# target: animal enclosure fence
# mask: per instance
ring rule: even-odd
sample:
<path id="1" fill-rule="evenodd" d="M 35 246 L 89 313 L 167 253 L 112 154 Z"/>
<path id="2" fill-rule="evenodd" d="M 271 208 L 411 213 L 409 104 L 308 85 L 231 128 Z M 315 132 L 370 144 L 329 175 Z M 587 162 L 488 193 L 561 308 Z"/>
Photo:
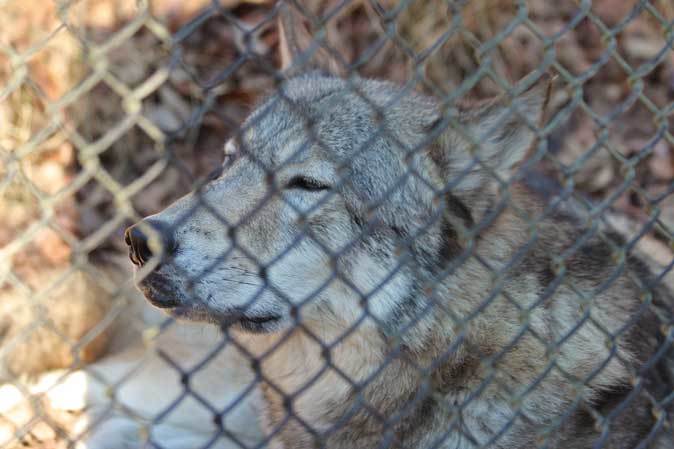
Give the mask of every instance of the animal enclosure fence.
<path id="1" fill-rule="evenodd" d="M 241 124 L 252 105 L 266 94 L 278 90 L 289 73 L 280 69 L 276 20 L 282 5 L 262 0 L 129 1 L 94 0 L 33 4 L 6 0 L 0 6 L 0 153 L 3 223 L 0 227 L 2 280 L 0 331 L 4 386 L 0 388 L 0 446 L 72 447 L 119 415 L 138 423 L 138 439 L 152 447 L 164 447 L 153 433 L 184 400 L 196 401 L 219 423 L 200 446 L 267 447 L 266 438 L 250 446 L 223 423 L 237 403 L 215 407 L 208 396 L 191 389 L 190 382 L 222 349 L 235 344 L 255 369 L 261 361 L 226 335 L 198 362 L 186 368 L 156 342 L 176 324 L 169 320 L 153 326 L 141 321 L 123 235 L 124 228 L 163 208 L 192 188 L 200 195 L 203 177 L 222 162 L 224 142 L 245 132 Z M 518 97 L 539 80 L 552 75 L 545 120 L 533 130 L 537 140 L 525 163 L 508 179 L 498 179 L 499 212 L 509 204 L 511 187 L 521 183 L 545 198 L 547 210 L 560 209 L 582 219 L 585 232 L 617 228 L 625 242 L 610 246 L 610 261 L 623 267 L 631 254 L 646 258 L 654 278 L 643 286 L 641 303 L 650 308 L 651 291 L 671 281 L 674 215 L 674 6 L 667 0 L 546 1 L 542 0 L 345 0 L 341 1 L 299 0 L 291 3 L 302 14 L 315 41 L 306 58 L 295 61 L 295 68 L 309 62 L 311 52 L 330 53 L 346 81 L 358 76 L 382 78 L 435 98 L 448 110 L 467 98 Z M 112 383 L 89 365 L 104 362 L 130 345 L 125 334 L 133 335 L 163 361 L 162 373 L 179 377 L 183 387 L 162 411 L 150 417 L 118 402 L 115 392 L 134 379 L 141 368 L 131 368 Z M 48 401 L 49 393 L 74 371 L 87 373 L 105 384 L 108 411 L 80 426 L 86 406 L 64 412 Z M 647 398 L 655 421 L 638 447 L 647 447 L 659 434 L 673 433 L 674 390 L 665 395 Z M 674 338 L 672 310 L 656 310 L 660 348 L 639 372 L 629 373 L 636 386 L 651 367 L 665 360 Z M 460 327 L 505 293 L 499 287 L 510 268 L 522 261 L 516 257 L 497 270 L 467 249 L 447 270 L 472 258 L 492 270 L 493 291 L 476 310 L 454 323 Z M 602 447 L 611 437 L 613 417 L 630 405 L 625 400 L 604 414 L 583 403 L 600 434 L 593 447 Z M 337 341 L 325 342 L 312 335 L 325 357 L 324 369 L 336 373 L 356 391 L 365 387 L 345 377 L 329 355 L 354 329 L 348 329 Z M 485 442 L 465 434 L 467 447 L 494 447 L 523 415 L 519 413 L 501 428 L 493 429 Z M 530 305 L 506 298 L 521 315 L 521 332 L 528 332 L 531 311 L 547 299 L 544 292 Z M 553 256 L 555 283 L 564 284 L 564 264 L 577 248 Z M 499 213 L 467 230 L 466 241 L 475 241 Z M 287 413 L 304 427 L 308 425 L 293 410 L 292 403 L 310 384 L 289 396 Z M 589 307 L 583 320 L 591 320 L 592 298 L 578 291 L 578 307 Z M 540 431 L 543 436 L 553 435 L 564 423 L 564 414 Z M 560 369 L 553 356 L 565 341 L 551 343 L 549 369 Z M 377 321 L 368 310 L 367 299 L 374 292 L 362 292 L 362 316 Z M 531 245 L 536 241 L 538 220 L 527 219 Z M 315 297 L 304 298 L 294 319 L 302 330 L 301 312 Z M 614 347 L 619 335 L 603 330 L 606 344 Z M 432 134 L 412 153 L 424 151 L 438 137 Z M 330 279 L 354 285 L 336 269 Z M 519 404 L 530 391 L 525 389 L 511 399 Z M 383 435 L 380 447 L 397 447 Z M 411 247 L 414 237 L 405 236 L 401 247 Z M 465 404 L 445 404 L 459 414 Z M 436 194 L 451 192 L 454 179 Z M 223 230 L 236 225 L 223 216 Z M 485 363 L 492 363 L 500 354 L 491 354 Z M 46 382 L 40 373 L 56 373 Z M 255 254 L 236 248 L 254 261 Z M 606 287 L 616 279 L 607 275 Z"/>

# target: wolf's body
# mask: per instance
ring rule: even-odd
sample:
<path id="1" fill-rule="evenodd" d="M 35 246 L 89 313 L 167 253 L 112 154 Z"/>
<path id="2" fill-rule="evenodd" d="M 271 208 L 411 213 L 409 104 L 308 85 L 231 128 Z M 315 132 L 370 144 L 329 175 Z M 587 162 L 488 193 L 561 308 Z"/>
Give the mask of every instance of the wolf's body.
<path id="1" fill-rule="evenodd" d="M 263 422 L 276 448 L 324 447 L 333 449 L 521 447 L 588 448 L 603 441 L 608 449 L 671 446 L 671 417 L 657 404 L 672 392 L 671 353 L 664 339 L 672 325 L 672 304 L 668 294 L 655 284 L 643 264 L 633 257 L 622 258 L 624 243 L 616 235 L 600 233 L 594 223 L 581 223 L 540 202 L 515 183 L 503 184 L 532 144 L 542 108 L 542 92 L 535 89 L 522 95 L 448 110 L 435 101 L 386 82 L 332 76 L 314 70 L 289 79 L 244 122 L 240 135 L 225 146 L 230 159 L 223 173 L 202 188 L 127 231 L 135 263 L 140 266 L 140 287 L 149 301 L 176 316 L 249 332 L 264 398 Z M 282 54 L 306 57 L 309 44 L 286 10 Z M 151 254 L 162 253 L 161 265 Z"/>

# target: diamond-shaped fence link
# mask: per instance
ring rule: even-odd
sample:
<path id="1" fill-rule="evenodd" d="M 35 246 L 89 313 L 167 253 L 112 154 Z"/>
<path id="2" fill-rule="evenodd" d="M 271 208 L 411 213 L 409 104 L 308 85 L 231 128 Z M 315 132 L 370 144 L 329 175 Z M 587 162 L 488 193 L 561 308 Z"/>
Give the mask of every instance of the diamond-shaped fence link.
<path id="1" fill-rule="evenodd" d="M 3 284 L 0 291 L 0 447 L 155 448 L 674 448 L 674 274 L 674 5 L 668 0 L 463 0 L 211 0 L 91 0 L 32 3 L 0 1 L 0 211 L 0 265 Z"/>

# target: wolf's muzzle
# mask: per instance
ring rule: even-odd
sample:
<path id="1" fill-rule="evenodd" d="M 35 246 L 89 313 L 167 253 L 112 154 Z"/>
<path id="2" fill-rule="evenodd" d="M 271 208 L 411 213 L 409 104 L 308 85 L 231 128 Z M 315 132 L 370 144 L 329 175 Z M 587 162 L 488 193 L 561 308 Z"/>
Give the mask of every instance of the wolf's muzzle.
<path id="1" fill-rule="evenodd" d="M 159 237 L 160 251 L 155 255 L 168 256 L 174 251 L 176 246 L 172 230 L 164 224 L 156 221 L 145 220 L 128 227 L 125 231 L 125 242 L 129 248 L 129 257 L 134 264 L 140 267 L 149 261 L 155 254 L 151 248 L 149 242 L 152 234 L 144 232 L 143 228 L 151 227 L 155 231 L 155 235 Z"/>

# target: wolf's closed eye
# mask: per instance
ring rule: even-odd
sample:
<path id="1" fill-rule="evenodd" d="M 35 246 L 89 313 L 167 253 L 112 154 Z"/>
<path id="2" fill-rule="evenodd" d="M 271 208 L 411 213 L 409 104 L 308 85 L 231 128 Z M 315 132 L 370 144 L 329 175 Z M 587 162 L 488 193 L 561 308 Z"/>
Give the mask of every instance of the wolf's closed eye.
<path id="1" fill-rule="evenodd" d="M 294 176 L 286 185 L 286 189 L 299 189 L 309 191 L 316 191 L 329 190 L 330 186 L 315 179 L 305 176 Z"/>
<path id="2" fill-rule="evenodd" d="M 208 182 L 215 180 L 220 177 L 223 173 L 224 172 L 224 168 L 221 164 L 221 166 L 219 166 L 208 174 L 206 177 L 205 181 Z"/>

